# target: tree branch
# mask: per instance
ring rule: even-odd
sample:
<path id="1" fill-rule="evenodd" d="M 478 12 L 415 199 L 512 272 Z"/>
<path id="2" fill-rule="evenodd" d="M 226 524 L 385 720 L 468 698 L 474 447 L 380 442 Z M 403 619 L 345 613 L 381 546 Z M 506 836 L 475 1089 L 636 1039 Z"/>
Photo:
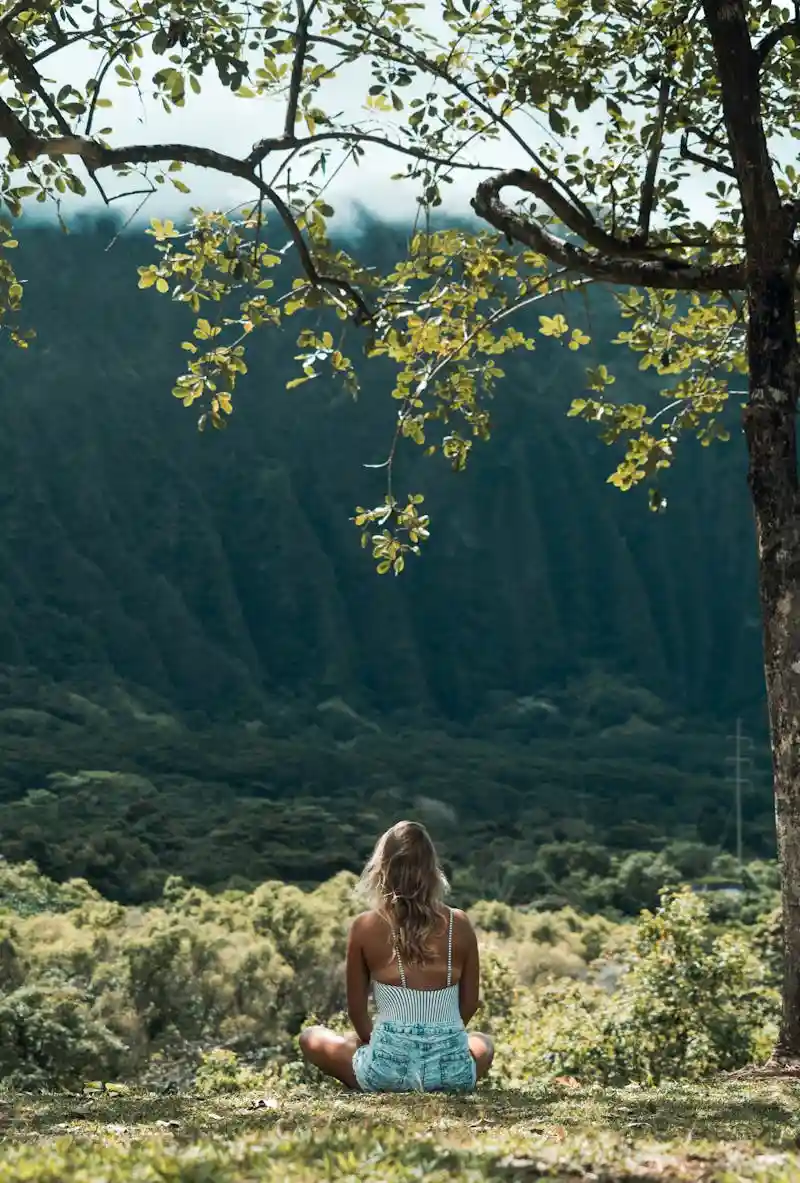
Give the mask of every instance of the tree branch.
<path id="1" fill-rule="evenodd" d="M 704 265 L 667 258 L 634 258 L 600 252 L 593 253 L 562 240 L 502 203 L 500 196 L 503 189 L 510 186 L 519 187 L 519 178 L 531 176 L 518 170 L 511 170 L 479 183 L 471 203 L 475 213 L 512 240 L 520 243 L 545 256 L 558 266 L 594 279 L 620 285 L 670 290 L 723 291 L 741 290 L 745 285 L 745 269 L 742 264 Z M 614 244 L 620 241 L 606 236 Z"/>
<path id="2" fill-rule="evenodd" d="M 50 57 L 75 44 L 99 38 L 100 34 L 121 33 L 136 24 L 136 18 L 129 15 L 124 17 L 112 20 L 98 28 L 94 23 L 91 28 L 84 28 L 63 36 L 63 40 L 45 47 L 31 57 L 31 61 L 36 64 Z"/>
<path id="3" fill-rule="evenodd" d="M 17 0 L 0 17 L 0 28 L 6 29 L 21 15 L 26 11 L 37 11 L 44 15 L 50 14 L 60 6 L 60 0 Z"/>
<path id="4" fill-rule="evenodd" d="M 641 191 L 637 231 L 632 240 L 635 244 L 645 246 L 649 238 L 651 219 L 655 202 L 655 187 L 660 159 L 663 148 L 664 135 L 667 111 L 672 90 L 672 79 L 666 74 L 661 80 L 659 92 L 658 111 L 651 141 L 649 154 Z"/>
<path id="5" fill-rule="evenodd" d="M 133 145 L 117 148 L 106 147 L 94 140 L 75 134 L 43 139 L 32 134 L 0 98 L 0 134 L 8 138 L 15 153 L 23 164 L 42 156 L 52 158 L 71 156 L 80 157 L 92 173 L 107 168 L 125 169 L 137 165 L 154 163 L 179 162 L 229 175 L 246 181 L 271 202 L 288 232 L 297 250 L 304 272 L 313 286 L 326 289 L 348 299 L 354 306 L 356 323 L 363 324 L 373 320 L 373 313 L 358 290 L 348 280 L 322 273 L 318 270 L 309 247 L 288 205 L 276 190 L 259 176 L 249 162 L 211 149 L 178 143 L 173 144 Z"/>
<path id="6" fill-rule="evenodd" d="M 688 133 L 684 132 L 681 137 L 680 146 L 680 154 L 681 158 L 698 164 L 704 168 L 718 172 L 736 179 L 737 175 L 735 170 L 732 166 L 708 156 L 695 152 L 688 147 Z"/>
<path id="7" fill-rule="evenodd" d="M 481 171 L 493 171 L 492 166 L 475 164 L 455 160 L 451 157 L 441 157 L 412 145 L 406 145 L 392 141 L 380 135 L 353 130 L 355 131 L 342 131 L 316 132 L 310 136 L 297 138 L 284 135 L 262 139 L 256 143 L 246 159 L 254 167 L 274 151 L 295 151 L 326 141 L 339 141 L 345 143 L 367 143 L 376 145 L 430 164 L 456 169 L 465 169 L 476 172 Z"/>
<path id="8" fill-rule="evenodd" d="M 0 60 L 4 61 L 12 75 L 16 78 L 22 89 L 36 94 L 51 117 L 62 136 L 71 137 L 73 133 L 70 125 L 59 108 L 57 101 L 52 98 L 45 88 L 41 75 L 22 47 L 11 34 L 7 26 L 0 22 Z M 108 198 L 102 186 L 95 176 L 91 167 L 87 165 L 90 178 L 105 204 L 109 204 Z M 93 97 L 91 111 L 93 115 L 97 95 Z"/>
<path id="9" fill-rule="evenodd" d="M 712 44 L 729 149 L 740 193 L 749 263 L 767 267 L 774 266 L 783 254 L 784 217 L 763 121 L 758 57 L 752 45 L 748 21 L 749 6 L 741 0 L 702 0 L 706 24 Z"/>
<path id="10" fill-rule="evenodd" d="M 307 10 L 303 0 L 295 0 L 297 15 L 296 44 L 291 73 L 284 127 L 284 138 L 290 138 L 294 135 L 308 43 L 310 24 L 316 0 L 312 0 Z"/>
<path id="11" fill-rule="evenodd" d="M 679 265 L 680 261 L 643 246 L 634 239 L 627 240 L 610 233 L 600 226 L 591 214 L 585 216 L 570 203 L 550 182 L 530 171 L 512 169 L 501 174 L 502 181 L 498 176 L 480 186 L 482 190 L 500 181 L 497 190 L 512 186 L 531 194 L 543 202 L 562 224 L 600 254 L 617 259 L 637 259 L 663 263 L 672 267 Z"/>
<path id="12" fill-rule="evenodd" d="M 21 162 L 25 162 L 32 137 L 31 131 L 0 96 L 0 135 L 8 141 L 13 153 Z"/>
<path id="13" fill-rule="evenodd" d="M 57 104 L 46 91 L 39 73 L 28 57 L 24 50 L 13 37 L 4 23 L 0 21 L 0 58 L 6 65 L 10 73 L 17 81 L 22 89 L 37 95 L 55 123 L 62 135 L 70 135 L 72 130 L 68 122 L 64 117 Z"/>
<path id="14" fill-rule="evenodd" d="M 792 20 L 781 24 L 766 34 L 754 48 L 754 52 L 759 71 L 763 68 L 770 53 L 783 41 L 789 38 L 800 40 L 800 20 Z"/>

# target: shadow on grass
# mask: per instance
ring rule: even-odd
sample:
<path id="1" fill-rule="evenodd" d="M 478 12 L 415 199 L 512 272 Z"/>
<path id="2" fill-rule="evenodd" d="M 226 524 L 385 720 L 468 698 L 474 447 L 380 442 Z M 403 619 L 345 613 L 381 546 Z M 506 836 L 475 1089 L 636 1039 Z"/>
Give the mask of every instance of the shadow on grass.
<path id="1" fill-rule="evenodd" d="M 156 1130 L 180 1129 L 194 1125 L 208 1103 L 198 1098 L 183 1096 L 162 1096 L 127 1094 L 119 1095 L 77 1096 L 66 1094 L 41 1095 L 16 1094 L 4 1110 L 9 1127 L 5 1135 L 16 1137 L 27 1135 L 55 1135 L 83 1127 L 103 1126 L 152 1127 Z"/>
<path id="2" fill-rule="evenodd" d="M 558 1125 L 568 1134 L 607 1130 L 634 1141 L 654 1138 L 667 1142 L 752 1142 L 769 1148 L 800 1145 L 800 1084 L 771 1082 L 746 1085 L 717 1082 L 706 1086 L 673 1084 L 656 1089 L 560 1089 L 542 1085 L 525 1092 L 482 1087 L 474 1096 L 369 1096 L 347 1092 L 329 1084 L 260 1096 L 253 1094 L 201 1098 L 184 1094 L 161 1096 L 134 1094 L 86 1097 L 17 1095 L 1 1113 L 7 1116 L 0 1135 L 14 1141 L 83 1133 L 90 1136 L 102 1126 L 133 1137 L 154 1136 L 189 1138 L 257 1134 L 279 1127 L 282 1136 L 306 1130 L 334 1132 L 351 1128 L 413 1130 L 416 1136 L 451 1127 L 473 1132 L 528 1133 Z"/>
<path id="3" fill-rule="evenodd" d="M 800 1084 L 794 1082 L 742 1085 L 717 1080 L 706 1085 L 671 1083 L 661 1088 L 585 1090 L 544 1089 L 533 1093 L 496 1090 L 486 1096 L 495 1098 L 496 1114 L 512 1125 L 522 1110 L 563 1126 L 569 1131 L 597 1126 L 631 1137 L 654 1137 L 666 1141 L 750 1141 L 769 1147 L 800 1145 Z"/>
<path id="4" fill-rule="evenodd" d="M 673 1096 L 637 1101 L 627 1098 L 605 1106 L 605 1121 L 610 1128 L 622 1131 L 638 1130 L 672 1140 L 695 1138 L 713 1141 L 749 1141 L 772 1147 L 783 1146 L 800 1135 L 800 1118 L 798 1114 L 798 1094 L 795 1090 L 793 1096 L 769 1098 L 753 1096 L 731 1096 L 708 1094 L 683 1099 Z"/>

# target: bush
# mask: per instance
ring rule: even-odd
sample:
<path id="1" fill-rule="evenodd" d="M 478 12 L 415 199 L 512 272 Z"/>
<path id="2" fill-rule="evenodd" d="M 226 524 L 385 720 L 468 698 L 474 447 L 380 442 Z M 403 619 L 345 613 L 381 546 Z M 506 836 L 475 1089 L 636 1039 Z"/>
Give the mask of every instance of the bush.
<path id="1" fill-rule="evenodd" d="M 710 923 L 705 902 L 688 890 L 665 896 L 655 913 L 645 912 L 640 919 L 616 994 L 612 996 L 587 983 L 560 983 L 530 997 L 510 1013 L 498 1057 L 508 1054 L 511 1075 L 521 1080 L 543 1071 L 594 1078 L 607 1083 L 639 1082 L 653 1084 L 667 1078 L 695 1079 L 750 1063 L 770 1047 L 777 1013 L 777 995 L 767 984 L 764 966 L 738 935 L 717 932 Z"/>
<path id="2" fill-rule="evenodd" d="M 9 911 L 21 916 L 70 911 L 86 901 L 100 899 L 98 893 L 83 879 L 70 880 L 60 885 L 41 874 L 33 862 L 12 864 L 0 859 L 0 910 Z"/>
<path id="3" fill-rule="evenodd" d="M 784 963 L 784 949 L 782 909 L 779 905 L 757 919 L 753 932 L 753 942 L 755 950 L 764 962 L 771 985 L 778 986 L 782 979 Z"/>
<path id="4" fill-rule="evenodd" d="M 109 1080 L 116 1079 L 126 1051 L 124 1044 L 102 1023 L 93 1016 L 88 999 L 74 987 L 63 985 L 37 985 L 24 986 L 0 999 L 0 1073 L 6 1085 L 13 1088 L 52 1087 L 71 1087 L 84 1082 L 87 1076 Z"/>
<path id="5" fill-rule="evenodd" d="M 201 1053 L 201 1061 L 195 1075 L 194 1084 L 195 1091 L 202 1096 L 237 1093 L 253 1088 L 258 1076 L 252 1068 L 241 1063 L 235 1053 L 228 1049 L 217 1048 L 209 1052 Z"/>
<path id="6" fill-rule="evenodd" d="M 0 912 L 0 985 L 5 1013 L 0 1072 L 50 1087 L 63 1084 L 70 1072 L 131 1078 L 141 1072 L 154 1056 L 163 1055 L 169 1062 L 195 1062 L 197 1054 L 219 1045 L 239 1054 L 268 1055 L 291 1048 L 292 1040 L 311 1010 L 327 1016 L 344 1006 L 343 965 L 348 924 L 356 909 L 353 875 L 340 875 L 310 893 L 272 881 L 251 892 L 229 891 L 214 895 L 175 878 L 167 880 L 162 905 L 138 909 L 108 902 L 80 884 L 54 885 L 31 866 L 2 866 L 1 877 L 15 911 Z"/>
<path id="7" fill-rule="evenodd" d="M 765 1026 L 775 1016 L 777 999 L 767 987 L 764 968 L 740 937 L 730 933 L 713 935 L 705 902 L 687 890 L 665 897 L 656 913 L 645 913 L 640 921 L 634 954 L 620 994 L 619 1008 L 605 1028 L 602 1050 L 595 1062 L 604 1064 L 604 1076 L 655 1083 L 666 1077 L 700 1078 L 715 1072 L 737 1068 L 753 1061 L 763 1043 Z"/>
<path id="8" fill-rule="evenodd" d="M 481 1008 L 479 1014 L 481 1025 L 492 1031 L 499 1021 L 506 1020 L 514 1010 L 518 1000 L 518 994 L 515 974 L 506 960 L 494 953 L 488 953 L 482 958 L 481 975 Z"/>
<path id="9" fill-rule="evenodd" d="M 470 919 L 477 930 L 482 932 L 494 934 L 504 938 L 510 938 L 516 931 L 518 924 L 518 913 L 509 905 L 499 901 L 488 901 L 482 900 L 475 903 L 469 910 Z"/>

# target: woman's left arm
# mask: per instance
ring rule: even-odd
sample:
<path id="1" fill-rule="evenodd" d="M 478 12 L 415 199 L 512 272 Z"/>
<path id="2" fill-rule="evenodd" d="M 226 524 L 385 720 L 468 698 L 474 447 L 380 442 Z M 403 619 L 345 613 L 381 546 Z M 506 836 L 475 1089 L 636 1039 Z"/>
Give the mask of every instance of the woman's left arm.
<path id="1" fill-rule="evenodd" d="M 370 976 L 364 953 L 361 937 L 361 918 L 357 918 L 351 926 L 348 938 L 346 970 L 346 985 L 348 1014 L 355 1031 L 362 1043 L 368 1043 L 372 1033 L 372 1023 L 368 1011 L 369 984 Z"/>

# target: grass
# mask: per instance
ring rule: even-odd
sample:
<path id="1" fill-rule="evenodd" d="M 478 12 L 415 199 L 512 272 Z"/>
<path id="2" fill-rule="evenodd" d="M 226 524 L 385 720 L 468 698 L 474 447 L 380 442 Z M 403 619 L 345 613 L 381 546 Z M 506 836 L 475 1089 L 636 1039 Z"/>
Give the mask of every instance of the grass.
<path id="1" fill-rule="evenodd" d="M 187 1094 L 168 1096 L 136 1092 L 77 1096 L 10 1094 L 0 1099 L 0 1183 L 305 1183 L 367 1183 L 436 1183 L 457 1179 L 469 1183 L 523 1183 L 542 1178 L 574 1183 L 668 1183 L 732 1183 L 741 1180 L 783 1183 L 800 1179 L 800 1084 L 770 1080 L 753 1082 L 727 1081 L 703 1087 L 673 1084 L 659 1088 L 598 1089 L 567 1081 L 560 1085 L 535 1085 L 522 1094 L 485 1086 L 472 1097 L 369 1097 L 347 1094 L 326 1083 L 201 1099 Z"/>

